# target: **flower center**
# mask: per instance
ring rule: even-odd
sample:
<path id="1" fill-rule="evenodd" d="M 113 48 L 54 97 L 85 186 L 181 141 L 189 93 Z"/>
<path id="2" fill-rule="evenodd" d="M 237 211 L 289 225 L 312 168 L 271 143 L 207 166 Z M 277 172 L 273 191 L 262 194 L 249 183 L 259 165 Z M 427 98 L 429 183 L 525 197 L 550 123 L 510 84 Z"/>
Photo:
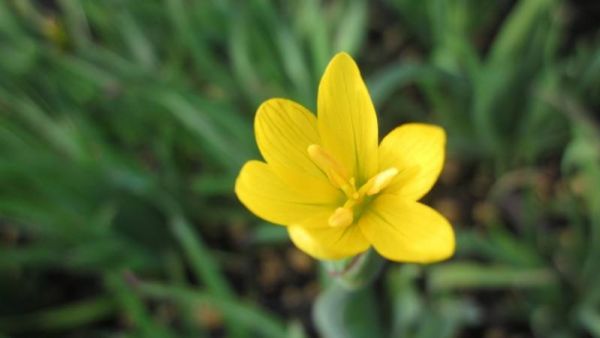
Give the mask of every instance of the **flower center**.
<path id="1" fill-rule="evenodd" d="M 307 150 L 310 158 L 327 176 L 332 184 L 343 192 L 346 196 L 346 200 L 343 206 L 337 208 L 328 219 L 328 224 L 333 227 L 345 227 L 351 225 L 354 221 L 356 214 L 360 215 L 364 206 L 372 199 L 371 197 L 377 194 L 390 184 L 399 171 L 395 167 L 391 167 L 384 170 L 372 177 L 358 189 L 356 187 L 356 179 L 350 176 L 346 170 L 335 158 L 319 145 L 311 144 Z"/>

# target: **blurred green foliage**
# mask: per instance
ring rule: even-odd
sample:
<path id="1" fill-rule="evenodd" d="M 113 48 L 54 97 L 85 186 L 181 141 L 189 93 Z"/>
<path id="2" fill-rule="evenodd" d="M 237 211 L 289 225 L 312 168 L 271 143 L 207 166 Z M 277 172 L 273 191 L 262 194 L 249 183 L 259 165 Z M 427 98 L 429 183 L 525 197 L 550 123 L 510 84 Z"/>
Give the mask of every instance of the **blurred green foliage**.
<path id="1" fill-rule="evenodd" d="M 326 337 L 446 337 L 520 333 L 540 337 L 600 337 L 600 157 L 600 122 L 594 114 L 600 107 L 600 36 L 594 27 L 586 34 L 573 34 L 576 4 L 555 0 L 485 1 L 467 0 L 307 1 L 66 0 L 46 1 L 8 0 L 0 3 L 0 337 L 68 336 L 73 337 L 309 337 L 311 325 L 267 308 L 254 291 L 244 291 L 227 267 L 256 255 L 257 247 L 288 245 L 284 229 L 257 222 L 233 197 L 233 181 L 243 161 L 258 157 L 252 134 L 252 117 L 260 101 L 275 96 L 291 98 L 313 109 L 319 77 L 332 54 L 343 49 L 357 57 L 379 111 L 381 128 L 388 130 L 403 121 L 420 120 L 443 124 L 449 133 L 449 165 L 460 168 L 458 178 L 445 178 L 431 200 L 456 197 L 465 216 L 454 220 L 459 238 L 457 258 L 431 267 L 391 264 L 372 289 L 348 293 L 322 277 L 323 292 L 316 302 L 313 325 Z M 221 314 L 224 327 L 216 332 L 197 319 L 199 310 L 207 308 Z M 222 238 L 241 224 L 248 242 L 240 246 Z"/>

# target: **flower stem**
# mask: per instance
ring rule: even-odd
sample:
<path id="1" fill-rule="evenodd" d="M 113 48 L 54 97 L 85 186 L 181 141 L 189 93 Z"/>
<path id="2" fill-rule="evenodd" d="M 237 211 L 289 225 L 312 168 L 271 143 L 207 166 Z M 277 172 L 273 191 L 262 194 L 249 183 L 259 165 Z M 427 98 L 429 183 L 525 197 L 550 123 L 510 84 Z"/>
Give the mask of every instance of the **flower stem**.
<path id="1" fill-rule="evenodd" d="M 325 268 L 329 275 L 341 286 L 348 290 L 357 290 L 368 286 L 373 282 L 380 272 L 385 262 L 373 249 L 371 249 L 361 254 L 348 259 L 337 261 L 327 261 L 323 262 Z"/>

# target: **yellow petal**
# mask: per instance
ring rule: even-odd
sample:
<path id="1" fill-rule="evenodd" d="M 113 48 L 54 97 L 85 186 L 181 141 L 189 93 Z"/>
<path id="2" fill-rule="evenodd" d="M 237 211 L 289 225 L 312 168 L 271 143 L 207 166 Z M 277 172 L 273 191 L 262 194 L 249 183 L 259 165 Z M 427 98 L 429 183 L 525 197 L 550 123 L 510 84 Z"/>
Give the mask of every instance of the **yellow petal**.
<path id="1" fill-rule="evenodd" d="M 292 101 L 284 99 L 271 99 L 266 101 L 258 108 L 255 119 L 255 134 L 258 147 L 266 162 L 276 171 L 290 169 L 327 180 L 325 176 L 308 156 L 307 147 L 312 144 L 318 144 L 320 140 L 317 129 L 316 117 L 302 106 Z"/>
<path id="2" fill-rule="evenodd" d="M 320 82 L 318 96 L 318 129 L 323 147 L 331 153 L 350 173 L 356 180 L 359 186 L 376 173 L 378 169 L 377 162 L 378 129 L 376 113 L 367 89 L 356 63 L 347 53 L 339 53 L 330 62 Z"/>
<path id="3" fill-rule="evenodd" d="M 301 225 L 288 226 L 288 232 L 293 243 L 300 249 L 315 258 L 325 260 L 335 260 L 355 255 L 368 249 L 369 244 L 357 225 L 353 225 L 346 227 L 330 227 L 326 225 L 330 214 L 323 213 L 312 219 L 301 223 Z"/>
<path id="4" fill-rule="evenodd" d="M 308 189 L 298 190 L 288 185 L 265 163 L 258 161 L 249 161 L 243 167 L 236 181 L 235 190 L 236 194 L 242 203 L 252 212 L 263 219 L 276 224 L 287 225 L 307 219 L 325 211 L 330 213 L 338 202 L 336 194 L 332 196 L 329 192 L 316 189 Z"/>
<path id="5" fill-rule="evenodd" d="M 395 195 L 383 194 L 372 202 L 359 220 L 359 225 L 364 235 L 381 255 L 391 260 L 405 262 L 430 263 L 448 258 L 453 254 L 455 247 L 455 241 L 453 229 L 445 218 L 436 211 L 425 205 L 415 202 L 407 201 Z"/>
<path id="6" fill-rule="evenodd" d="M 397 194 L 411 200 L 417 200 L 424 196 L 432 187 L 439 176 L 444 163 L 446 136 L 443 129 L 433 125 L 412 123 L 402 125 L 391 132 L 382 140 L 379 150 L 379 168 L 395 167 L 400 172 L 383 192 Z"/>
<path id="7" fill-rule="evenodd" d="M 303 193 L 308 193 L 312 196 L 317 193 L 320 194 L 315 197 L 319 200 L 335 201 L 331 203 L 338 204 L 343 203 L 344 197 L 343 192 L 331 184 L 324 176 L 320 177 L 311 176 L 304 172 L 277 164 L 267 164 L 274 174 L 275 173 L 288 188 Z"/>

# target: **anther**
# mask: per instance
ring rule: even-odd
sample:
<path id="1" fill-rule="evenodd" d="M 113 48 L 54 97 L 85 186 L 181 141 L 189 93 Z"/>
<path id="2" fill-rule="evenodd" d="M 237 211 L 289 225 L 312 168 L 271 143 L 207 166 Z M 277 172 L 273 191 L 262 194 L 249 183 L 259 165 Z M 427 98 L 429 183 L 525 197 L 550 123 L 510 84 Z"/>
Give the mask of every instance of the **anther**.
<path id="1" fill-rule="evenodd" d="M 320 169 L 327 173 L 331 170 L 335 172 L 345 180 L 347 179 L 347 175 L 344 169 L 337 160 L 324 149 L 320 146 L 316 144 L 312 144 L 308 146 L 307 150 L 310 157 Z"/>
<path id="2" fill-rule="evenodd" d="M 342 190 L 348 196 L 353 196 L 356 192 L 352 179 L 348 179 L 348 176 L 342 165 L 331 155 L 324 149 L 320 146 L 315 144 L 308 145 L 307 151 L 312 161 L 327 175 L 329 179 L 334 185 Z"/>
<path id="3" fill-rule="evenodd" d="M 334 212 L 328 219 L 328 224 L 333 227 L 345 227 L 350 225 L 353 221 L 353 213 L 351 209 L 343 207 L 338 207 Z"/>
<path id="4" fill-rule="evenodd" d="M 367 189 L 368 189 L 366 193 L 369 196 L 374 195 L 378 193 L 383 189 L 389 185 L 394 178 L 398 173 L 398 169 L 391 167 L 377 174 L 376 176 L 372 177 L 366 185 Z"/>

